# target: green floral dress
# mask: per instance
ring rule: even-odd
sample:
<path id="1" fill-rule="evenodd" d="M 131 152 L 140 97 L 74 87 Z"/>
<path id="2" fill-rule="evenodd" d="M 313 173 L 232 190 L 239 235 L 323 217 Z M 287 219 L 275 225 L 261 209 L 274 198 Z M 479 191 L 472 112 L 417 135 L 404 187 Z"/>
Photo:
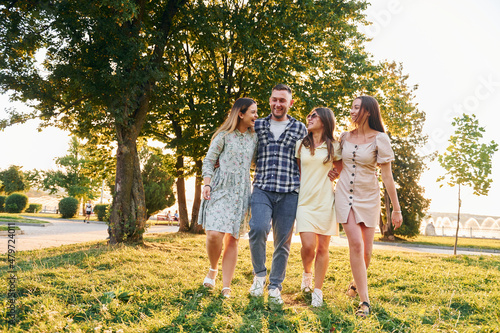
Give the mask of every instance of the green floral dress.
<path id="1" fill-rule="evenodd" d="M 248 222 L 250 218 L 250 205 L 251 189 L 250 168 L 254 157 L 257 144 L 257 135 L 248 130 L 244 133 L 237 130 L 230 133 L 223 131 L 213 139 L 203 163 L 202 172 L 203 177 L 211 177 L 211 200 L 202 200 L 198 222 L 205 230 L 209 230 L 232 234 L 237 239 L 248 231 Z M 219 159 L 219 167 L 215 169 L 214 165 Z"/>

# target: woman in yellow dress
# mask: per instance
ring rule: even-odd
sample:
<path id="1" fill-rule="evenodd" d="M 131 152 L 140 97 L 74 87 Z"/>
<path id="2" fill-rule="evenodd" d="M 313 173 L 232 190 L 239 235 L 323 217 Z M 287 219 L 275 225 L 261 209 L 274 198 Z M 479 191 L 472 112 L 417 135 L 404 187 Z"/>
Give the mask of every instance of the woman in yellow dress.
<path id="1" fill-rule="evenodd" d="M 296 147 L 296 155 L 301 173 L 301 180 L 296 219 L 296 231 L 300 234 L 302 246 L 301 253 L 304 270 L 301 289 L 306 292 L 312 292 L 312 306 L 317 307 L 323 305 L 323 297 L 322 288 L 328 265 L 329 257 L 329 246 L 331 235 L 338 235 L 338 227 L 335 217 L 335 200 L 333 188 L 328 174 L 334 165 L 339 169 L 341 164 L 341 151 L 339 142 L 334 139 L 335 121 L 333 112 L 327 108 L 315 108 L 307 117 L 307 126 L 308 134 L 304 139 L 297 142 Z M 313 290 L 312 281 L 312 276 L 313 262 L 315 277 Z"/>

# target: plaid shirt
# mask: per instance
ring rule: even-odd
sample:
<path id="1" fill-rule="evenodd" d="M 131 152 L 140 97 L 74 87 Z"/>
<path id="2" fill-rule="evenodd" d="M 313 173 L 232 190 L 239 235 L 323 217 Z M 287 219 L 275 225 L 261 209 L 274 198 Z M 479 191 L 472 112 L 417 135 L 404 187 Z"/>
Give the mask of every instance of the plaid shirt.
<path id="1" fill-rule="evenodd" d="M 255 177 L 253 184 L 262 190 L 283 193 L 287 193 L 297 189 L 300 185 L 300 174 L 298 165 L 295 156 L 295 147 L 297 140 L 302 139 L 307 133 L 305 125 L 292 117 L 287 115 L 289 122 L 283 134 L 276 140 L 270 130 L 270 122 L 271 114 L 268 117 L 256 120 L 254 129 L 258 136 L 258 145 Z"/>

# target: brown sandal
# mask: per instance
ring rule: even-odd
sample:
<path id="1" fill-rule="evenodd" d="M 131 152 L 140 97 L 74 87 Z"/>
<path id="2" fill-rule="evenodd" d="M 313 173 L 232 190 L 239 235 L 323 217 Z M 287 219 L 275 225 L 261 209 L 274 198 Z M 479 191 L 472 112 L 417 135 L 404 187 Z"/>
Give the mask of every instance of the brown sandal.
<path id="1" fill-rule="evenodd" d="M 352 298 L 355 298 L 357 295 L 357 289 L 354 285 L 354 282 L 351 282 L 348 287 L 348 290 L 346 291 L 346 295 Z"/>
<path id="2" fill-rule="evenodd" d="M 359 317 L 366 318 L 369 314 L 370 316 L 370 304 L 367 302 L 361 302 L 355 314 Z"/>

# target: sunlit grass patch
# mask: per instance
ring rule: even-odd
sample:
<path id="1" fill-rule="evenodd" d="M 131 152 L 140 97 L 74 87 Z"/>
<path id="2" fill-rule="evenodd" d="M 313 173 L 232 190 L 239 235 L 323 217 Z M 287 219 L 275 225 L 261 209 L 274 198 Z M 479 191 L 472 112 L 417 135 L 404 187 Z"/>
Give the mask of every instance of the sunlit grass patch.
<path id="1" fill-rule="evenodd" d="M 200 285 L 208 269 L 204 236 L 180 233 L 147 235 L 144 245 L 129 245 L 109 246 L 101 241 L 33 251 L 24 251 L 16 254 L 18 269 L 18 325 L 11 331 L 54 332 L 115 332 L 121 329 L 126 332 L 366 332 L 482 332 L 499 332 L 500 296 L 498 285 L 500 278 L 500 258 L 489 256 L 451 256 L 389 251 L 374 251 L 369 276 L 372 315 L 362 321 L 354 315 L 359 300 L 352 300 L 344 294 L 351 279 L 347 247 L 331 247 L 329 268 L 323 289 L 325 305 L 318 309 L 310 308 L 311 295 L 300 292 L 302 269 L 299 244 L 293 244 L 283 290 L 284 307 L 275 307 L 268 305 L 267 298 L 252 298 L 247 294 L 253 279 L 248 240 L 242 239 L 239 244 L 239 260 L 232 286 L 232 298 L 226 300 L 220 295 L 221 283 L 221 271 L 218 276 L 216 290 L 208 290 Z M 7 330 L 6 283 L 0 286 L 1 307 L 0 327 Z M 0 273 L 6 276 L 7 264 L 4 259 L 0 264 Z M 272 243 L 268 243 L 267 264 L 271 263 Z"/>

